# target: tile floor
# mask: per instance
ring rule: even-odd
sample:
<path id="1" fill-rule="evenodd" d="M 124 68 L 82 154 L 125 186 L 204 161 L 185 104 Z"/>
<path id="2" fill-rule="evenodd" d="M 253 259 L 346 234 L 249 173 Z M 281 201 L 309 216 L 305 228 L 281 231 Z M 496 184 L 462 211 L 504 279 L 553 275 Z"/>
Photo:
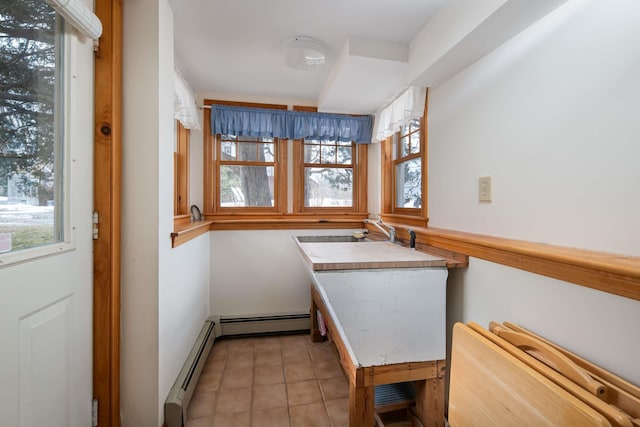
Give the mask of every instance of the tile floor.
<path id="1" fill-rule="evenodd" d="M 311 343 L 308 334 L 251 338 L 225 339 L 216 341 L 199 380 L 188 411 L 188 427 L 326 427 L 339 427 L 348 426 L 348 384 L 331 343 Z"/>

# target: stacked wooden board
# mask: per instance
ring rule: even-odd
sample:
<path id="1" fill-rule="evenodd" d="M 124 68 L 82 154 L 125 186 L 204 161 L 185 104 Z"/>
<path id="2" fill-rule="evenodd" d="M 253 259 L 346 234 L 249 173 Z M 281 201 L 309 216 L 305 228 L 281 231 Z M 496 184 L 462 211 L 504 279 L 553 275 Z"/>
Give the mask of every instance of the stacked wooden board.
<path id="1" fill-rule="evenodd" d="M 492 322 L 489 331 L 472 322 L 466 325 L 459 323 L 454 326 L 452 349 L 449 403 L 449 422 L 452 427 L 481 426 L 603 426 L 640 427 L 640 389 L 635 386 L 544 339 L 512 323 L 497 324 Z"/>

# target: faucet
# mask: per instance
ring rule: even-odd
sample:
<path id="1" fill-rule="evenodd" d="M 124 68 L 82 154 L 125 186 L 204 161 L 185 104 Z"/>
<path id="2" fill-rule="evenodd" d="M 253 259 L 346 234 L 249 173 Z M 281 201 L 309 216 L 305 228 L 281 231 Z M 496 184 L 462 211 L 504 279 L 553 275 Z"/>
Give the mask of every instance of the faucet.
<path id="1" fill-rule="evenodd" d="M 368 223 L 373 225 L 377 227 L 383 234 L 389 238 L 389 241 L 393 243 L 396 239 L 396 231 L 394 227 L 388 224 L 384 224 L 380 216 L 379 215 L 376 221 L 369 219 L 368 218 L 364 219 L 364 223 Z M 383 228 L 388 227 L 388 231 Z"/>

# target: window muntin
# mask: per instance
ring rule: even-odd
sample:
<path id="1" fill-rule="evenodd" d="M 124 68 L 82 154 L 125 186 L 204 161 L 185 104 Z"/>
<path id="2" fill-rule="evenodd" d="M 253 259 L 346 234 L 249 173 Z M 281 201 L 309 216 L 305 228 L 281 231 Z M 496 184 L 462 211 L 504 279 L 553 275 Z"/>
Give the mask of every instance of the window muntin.
<path id="1" fill-rule="evenodd" d="M 62 86 L 63 60 L 61 20 L 49 5 L 42 1 L 14 2 L 10 8 L 0 8 L 0 62 L 3 68 L 0 77 L 3 95 L 0 101 L 0 252 L 16 251 L 55 243 L 63 241 L 62 188 L 62 111 L 63 97 Z"/>
<path id="2" fill-rule="evenodd" d="M 219 191 L 217 192 L 216 203 L 219 208 L 260 208 L 271 209 L 276 206 L 277 190 L 277 152 L 278 148 L 277 139 L 252 137 L 239 137 L 232 135 L 219 135 L 216 139 L 217 143 L 216 156 L 216 175 L 219 185 Z"/>
<path id="3" fill-rule="evenodd" d="M 354 204 L 354 171 L 353 154 L 355 150 L 355 144 L 351 142 L 345 142 L 325 140 L 305 140 L 303 141 L 304 163 L 303 169 L 304 179 L 304 208 L 352 208 Z"/>

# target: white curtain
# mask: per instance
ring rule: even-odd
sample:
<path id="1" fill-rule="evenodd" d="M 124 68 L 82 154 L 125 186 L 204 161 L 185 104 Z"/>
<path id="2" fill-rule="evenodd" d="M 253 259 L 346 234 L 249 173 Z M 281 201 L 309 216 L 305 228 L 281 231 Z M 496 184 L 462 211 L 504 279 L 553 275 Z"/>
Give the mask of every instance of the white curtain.
<path id="1" fill-rule="evenodd" d="M 174 101 L 174 116 L 186 129 L 199 130 L 201 129 L 199 118 L 198 110 L 193 92 L 188 84 L 179 71 L 175 68 Z"/>
<path id="2" fill-rule="evenodd" d="M 378 142 L 383 140 L 397 132 L 400 126 L 407 123 L 413 119 L 422 117 L 424 114 L 424 109 L 426 97 L 426 87 L 421 87 L 412 86 L 403 92 L 388 105 L 376 114 L 376 122 L 374 134 L 374 140 Z"/>

